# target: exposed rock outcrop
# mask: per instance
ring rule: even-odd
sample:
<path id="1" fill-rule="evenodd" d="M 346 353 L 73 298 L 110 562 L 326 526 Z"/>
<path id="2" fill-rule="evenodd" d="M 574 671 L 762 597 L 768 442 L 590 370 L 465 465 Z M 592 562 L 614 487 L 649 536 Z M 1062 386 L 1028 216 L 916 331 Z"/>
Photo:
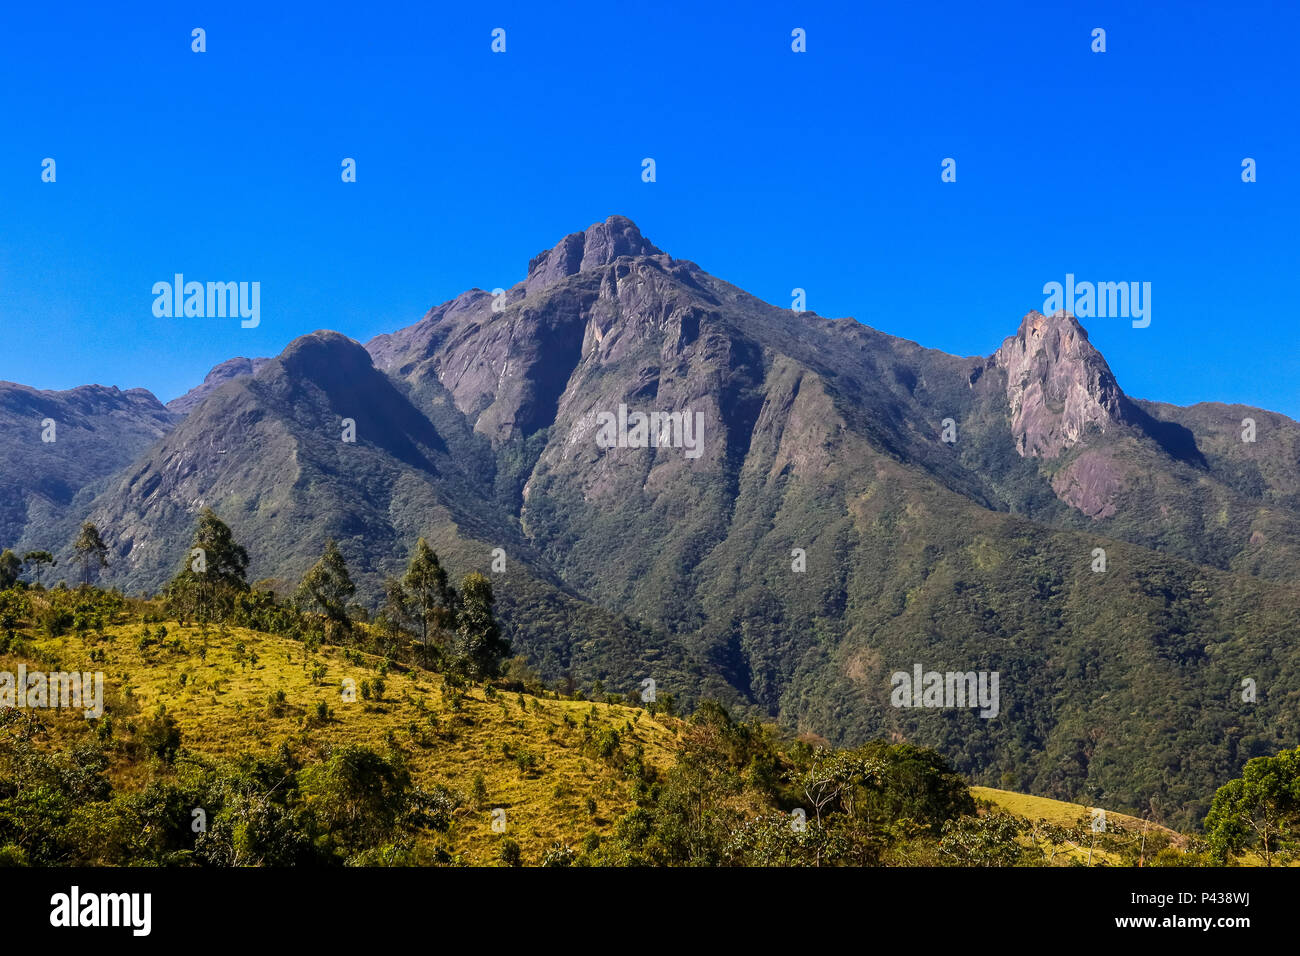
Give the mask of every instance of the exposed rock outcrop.
<path id="1" fill-rule="evenodd" d="M 637 226 L 630 220 L 621 216 L 611 216 L 602 223 L 595 223 L 583 232 L 569 234 L 554 247 L 533 258 L 529 265 L 526 291 L 530 294 L 569 276 L 610 264 L 621 256 L 638 256 L 661 255 L 662 251 L 642 236 Z"/>
<path id="2" fill-rule="evenodd" d="M 1109 427 L 1125 423 L 1125 398 L 1104 358 L 1089 342 L 1087 333 L 1074 317 L 1061 311 L 1049 318 L 1033 310 L 1025 316 L 1016 335 L 1007 338 L 993 356 L 993 362 L 1007 372 L 1007 397 L 1010 407 L 1014 437 L 1019 455 L 1052 459 L 1079 443 L 1092 427 L 1104 433 Z"/>

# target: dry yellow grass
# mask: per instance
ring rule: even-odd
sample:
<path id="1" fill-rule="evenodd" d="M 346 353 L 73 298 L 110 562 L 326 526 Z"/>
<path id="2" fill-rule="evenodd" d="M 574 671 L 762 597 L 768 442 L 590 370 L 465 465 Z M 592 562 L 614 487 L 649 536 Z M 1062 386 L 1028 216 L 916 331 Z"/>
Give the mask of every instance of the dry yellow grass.
<path id="1" fill-rule="evenodd" d="M 978 800 L 985 800 L 1007 812 L 1033 822 L 1042 821 L 1061 827 L 1073 827 L 1082 823 L 1086 826 L 1091 822 L 1091 808 L 1070 802 L 980 786 L 971 786 L 971 793 Z M 1157 833 L 1168 838 L 1171 846 L 1179 850 L 1186 849 L 1188 841 L 1186 835 L 1158 824 L 1129 815 L 1106 810 L 1106 827 L 1111 836 L 1122 832 L 1137 840 L 1145 829 L 1148 839 Z M 1068 862 L 1072 859 L 1085 860 L 1089 855 L 1088 848 L 1056 844 L 1058 851 L 1057 862 Z M 1100 848 L 1094 848 L 1092 854 L 1093 864 L 1118 865 L 1121 861 L 1119 854 Z"/>
<path id="2" fill-rule="evenodd" d="M 1012 813 L 1030 819 L 1042 819 L 1061 826 L 1070 826 L 1089 818 L 1091 808 L 1078 804 L 981 786 L 971 786 L 971 793 L 978 799 L 987 800 Z M 1137 817 L 1106 810 L 1108 822 L 1122 825 L 1125 829 L 1134 828 L 1140 830 L 1144 825 L 1144 821 Z M 1175 836 L 1177 832 L 1156 824 L 1145 823 L 1149 828 L 1158 829 Z"/>
<path id="3" fill-rule="evenodd" d="M 357 743 L 379 749 L 393 742 L 407 754 L 416 782 L 422 785 L 442 784 L 461 791 L 468 799 L 438 843 L 472 863 L 495 862 L 503 835 L 492 832 L 492 808 L 505 808 L 508 835 L 519 843 L 525 863 L 536 863 L 549 845 L 591 832 L 608 835 L 618 818 L 632 808 L 628 779 L 581 744 L 586 720 L 596 732 L 610 727 L 619 733 L 624 754 L 641 745 L 646 763 L 663 770 L 671 764 L 676 732 L 673 719 L 658 720 L 639 708 L 499 692 L 491 700 L 481 685 L 467 688 L 456 711 L 439 673 L 389 670 L 382 701 L 343 698 L 344 681 L 374 681 L 380 661 L 364 655 L 361 666 L 348 661 L 342 648 L 326 647 L 311 656 L 296 642 L 237 627 L 222 634 L 168 622 L 162 644 L 139 648 L 140 623 L 109 628 L 103 640 L 67 636 L 35 642 L 45 669 L 103 671 L 109 707 L 149 715 L 162 703 L 177 722 L 186 748 L 215 757 L 232 758 L 242 753 L 272 753 L 286 742 L 297 749 Z M 148 770 L 138 762 L 113 768 L 117 783 L 132 787 Z M 81 718 L 63 714 L 50 723 L 51 734 L 74 733 Z M 482 773 L 488 796 L 482 808 L 469 805 L 475 774 Z M 322 701 L 330 708 L 333 717 L 322 725 L 308 720 Z M 286 697 L 283 712 L 277 715 L 267 699 L 281 690 Z M 522 770 L 514 755 L 533 753 L 537 765 Z M 587 797 L 596 800 L 596 814 L 587 812 Z M 91 651 L 102 652 L 103 661 L 91 661 Z M 325 670 L 313 678 L 315 664 Z"/>

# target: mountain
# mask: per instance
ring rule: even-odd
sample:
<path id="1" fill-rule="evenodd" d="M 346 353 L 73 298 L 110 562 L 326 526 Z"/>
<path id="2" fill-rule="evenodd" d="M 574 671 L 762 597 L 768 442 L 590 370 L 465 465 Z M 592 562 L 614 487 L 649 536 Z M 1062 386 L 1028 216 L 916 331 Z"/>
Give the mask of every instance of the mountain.
<path id="1" fill-rule="evenodd" d="M 1246 714 L 1233 712 L 1231 693 L 1249 673 L 1295 669 L 1294 651 L 1274 660 L 1275 644 L 1295 647 L 1296 594 L 1286 581 L 1295 560 L 1294 456 L 1254 480 L 1250 462 L 1294 445 L 1295 422 L 1257 410 L 1261 442 L 1239 448 L 1240 419 L 1188 418 L 1126 396 L 1074 317 L 1027 314 L 1018 332 L 987 358 L 950 357 L 842 320 L 780 310 L 657 250 L 613 259 L 584 251 L 641 247 L 635 225 L 613 218 L 541 255 L 498 313 L 485 293 L 470 293 L 434 310 L 417 326 L 369 344 L 378 364 L 420 392 L 441 384 L 475 430 L 503 454 L 523 454 L 529 463 L 520 501 L 521 525 L 566 582 L 598 602 L 692 639 L 697 654 L 761 709 L 795 727 L 847 743 L 888 729 L 957 753 L 961 769 L 1054 795 L 1078 795 L 1101 778 L 1133 807 L 1156 795 L 1181 806 L 1194 791 L 1162 781 L 1150 749 L 1144 692 L 1174 695 L 1169 735 L 1210 723 L 1229 738 L 1202 762 L 1184 751 L 1191 741 L 1167 741 L 1189 780 L 1293 738 L 1296 728 L 1271 699 Z M 890 707 L 890 674 L 918 662 L 943 670 L 1001 669 L 1019 689 L 1005 724 Z M 674 448 L 598 448 L 596 418 L 622 404 L 631 409 L 704 413 L 704 453 L 693 462 Z M 1109 571 L 1090 570 L 1096 547 L 1108 550 Z M 958 441 L 942 442 L 943 419 L 954 419 Z M 796 547 L 807 553 L 807 571 L 791 570 Z M 1095 724 L 1113 729 L 1104 742 L 1090 740 Z"/>
<path id="2" fill-rule="evenodd" d="M 1047 318 L 1032 312 L 991 359 L 1006 374 L 1012 433 L 1020 456 L 1038 458 L 1055 495 L 1106 533 L 1219 568 L 1286 580 L 1300 564 L 1300 487 L 1300 425 L 1282 415 L 1242 406 L 1200 405 L 1188 409 L 1131 399 L 1121 391 L 1103 357 L 1087 342 L 1087 334 L 1070 315 Z"/>
<path id="3" fill-rule="evenodd" d="M 1184 409 L 1128 397 L 1073 315 L 1030 312 L 990 356 L 956 357 L 843 320 L 777 308 L 652 245 L 630 220 L 611 216 L 532 258 L 524 279 L 499 297 L 475 288 L 433 309 L 414 325 L 360 345 L 335 332 L 314 332 L 261 366 L 238 359 L 197 396 L 183 421 L 50 532 L 63 543 L 89 515 L 112 548 L 109 581 L 155 589 L 180 565 L 198 509 L 210 504 L 250 550 L 252 577 L 292 583 L 335 536 L 370 603 L 423 534 L 457 573 L 489 569 L 494 548 L 505 550 L 508 571 L 494 582 L 511 638 L 548 675 L 630 691 L 646 677 L 687 702 L 712 695 L 801 732 L 847 744 L 891 734 L 940 749 L 977 782 L 1145 812 L 1178 826 L 1201 819 L 1209 795 L 1250 757 L 1300 743 L 1300 597 L 1292 584 L 1300 567 L 1300 424 L 1261 409 L 1205 405 Z M 968 709 L 894 707 L 891 675 L 924 671 L 997 672 L 1002 696 L 997 716 L 984 720 Z M 1259 687 L 1255 702 L 1241 700 L 1244 679 Z M 345 418 L 355 421 L 356 443 L 344 442 Z M 637 414 L 654 415 L 653 442 Z"/>
<path id="4" fill-rule="evenodd" d="M 108 579 L 131 590 L 158 590 L 186 559 L 197 512 L 211 505 L 250 546 L 250 577 L 286 593 L 317 560 L 330 537 L 339 541 L 361 594 L 370 600 L 381 592 L 385 576 L 402 572 L 414 541 L 423 535 L 456 571 L 489 571 L 494 548 L 506 552 L 506 572 L 497 576 L 499 601 L 509 636 L 550 674 L 648 671 L 653 660 L 666 673 L 681 674 L 689 656 L 668 634 L 655 634 L 583 600 L 545 567 L 506 509 L 493 497 L 492 464 L 483 443 L 455 421 L 431 420 L 414 407 L 397 384 L 375 368 L 363 347 L 337 332 L 321 331 L 299 338 L 251 375 L 235 375 L 216 387 L 166 437 L 116 479 L 86 510 L 110 547 Z M 53 540 L 70 542 L 83 515 L 69 515 Z M 355 432 L 355 442 L 344 441 L 348 420 Z"/>
<path id="5" fill-rule="evenodd" d="M 201 384 L 167 403 L 167 409 L 181 415 L 187 414 L 200 404 L 202 400 L 227 381 L 253 375 L 270 360 L 265 358 L 253 358 L 237 357 L 221 363 L 211 369 Z"/>
<path id="6" fill-rule="evenodd" d="M 149 391 L 89 385 L 65 391 L 44 391 L 0 381 L 0 435 L 4 436 L 5 454 L 0 455 L 0 540 L 5 546 L 43 548 L 50 546 L 48 528 L 62 517 L 80 510 L 97 484 L 127 466 L 173 426 L 176 419 Z"/>

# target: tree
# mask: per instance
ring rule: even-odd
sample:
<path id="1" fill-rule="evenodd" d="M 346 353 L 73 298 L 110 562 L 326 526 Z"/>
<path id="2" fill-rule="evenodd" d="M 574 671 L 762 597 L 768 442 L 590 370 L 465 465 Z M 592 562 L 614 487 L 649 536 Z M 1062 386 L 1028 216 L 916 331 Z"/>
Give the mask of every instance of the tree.
<path id="1" fill-rule="evenodd" d="M 191 612 L 201 621 L 223 620 L 232 612 L 237 595 L 247 591 L 246 572 L 249 559 L 246 550 L 235 542 L 230 528 L 209 508 L 204 508 L 197 524 L 190 551 L 186 556 L 182 568 L 168 585 L 165 591 L 169 609 L 184 621 Z"/>
<path id="2" fill-rule="evenodd" d="M 145 718 L 139 732 L 139 742 L 146 754 L 158 757 L 166 763 L 173 763 L 182 743 L 182 737 L 175 720 L 167 711 L 165 705 L 159 703 L 152 718 Z"/>
<path id="3" fill-rule="evenodd" d="M 303 771 L 300 777 L 303 792 L 329 843 L 345 853 L 353 853 L 391 840 L 394 830 L 405 817 L 410 806 L 413 784 L 409 771 L 403 766 L 364 746 L 348 745 L 335 749 L 324 762 Z"/>
<path id="4" fill-rule="evenodd" d="M 457 652 L 461 664 L 470 677 L 479 680 L 496 676 L 502 660 L 510 652 L 510 645 L 502 636 L 492 612 L 494 601 L 490 581 L 482 574 L 475 572 L 463 578 L 457 618 Z"/>
<path id="5" fill-rule="evenodd" d="M 21 561 L 11 550 L 5 549 L 0 555 L 0 590 L 7 590 L 18 582 L 21 571 Z"/>
<path id="6" fill-rule="evenodd" d="M 1016 841 L 1029 826 L 1029 822 L 1002 811 L 992 811 L 981 815 L 964 815 L 944 822 L 939 850 L 964 866 L 989 867 L 1015 866 L 1026 857 L 1025 849 Z"/>
<path id="7" fill-rule="evenodd" d="M 206 560 L 208 579 L 239 590 L 247 590 L 246 573 L 249 560 L 246 550 L 235 542 L 230 528 L 209 508 L 204 508 L 201 513 L 193 540 L 192 550 L 203 550 Z"/>
<path id="8" fill-rule="evenodd" d="M 386 577 L 383 584 L 384 602 L 374 617 L 375 631 L 390 641 L 395 642 L 404 634 L 412 622 L 410 600 L 400 579 L 394 576 Z"/>
<path id="9" fill-rule="evenodd" d="M 30 614 L 30 608 L 27 602 L 27 598 L 20 592 L 0 592 L 0 634 L 4 635 L 0 643 L 0 652 L 7 650 L 9 644 L 14 638 L 16 629 L 21 619 Z"/>
<path id="10" fill-rule="evenodd" d="M 1266 866 L 1271 866 L 1276 855 L 1285 861 L 1300 851 L 1300 748 L 1270 757 L 1260 757 L 1248 761 L 1241 777 L 1228 782 L 1217 791 L 1204 824 L 1212 857 L 1220 865 L 1225 864 L 1229 856 L 1254 848 L 1263 855 Z"/>
<path id="11" fill-rule="evenodd" d="M 420 537 L 402 583 L 404 591 L 414 615 L 420 626 L 421 642 L 428 643 L 431 625 L 435 630 L 449 627 L 454 619 L 455 590 L 448 584 L 448 577 L 435 552 L 430 548 L 425 539 Z"/>
<path id="12" fill-rule="evenodd" d="M 24 565 L 34 565 L 33 579 L 39 583 L 45 565 L 56 566 L 57 562 L 53 554 L 47 551 L 28 551 L 23 558 Z"/>
<path id="13" fill-rule="evenodd" d="M 296 599 L 300 606 L 323 613 L 330 621 L 346 626 L 350 624 L 347 607 L 356 590 L 342 555 L 335 541 L 331 538 L 327 543 L 323 556 L 304 577 L 296 593 Z"/>
<path id="14" fill-rule="evenodd" d="M 89 584 L 93 569 L 97 572 L 108 566 L 107 554 L 108 549 L 95 525 L 90 522 L 84 522 L 74 545 L 76 560 L 81 566 L 83 584 Z"/>

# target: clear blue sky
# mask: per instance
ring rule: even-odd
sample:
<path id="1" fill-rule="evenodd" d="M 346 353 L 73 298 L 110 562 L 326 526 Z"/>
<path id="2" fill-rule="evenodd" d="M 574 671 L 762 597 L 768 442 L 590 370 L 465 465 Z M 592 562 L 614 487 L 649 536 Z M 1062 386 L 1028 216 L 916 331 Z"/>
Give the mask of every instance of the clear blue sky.
<path id="1" fill-rule="evenodd" d="M 52 389 L 93 382 L 150 389 L 167 401 L 231 355 L 276 355 L 293 337 L 324 326 L 361 339 L 406 325 L 466 288 L 508 286 L 523 277 L 530 256 L 613 212 L 631 216 L 656 245 L 770 301 L 787 306 L 794 286 L 808 290 L 808 307 L 962 355 L 989 354 L 1043 298 L 1042 285 L 1073 271 L 1080 279 L 1152 282 L 1152 326 L 1138 330 L 1121 318 L 1085 322 L 1129 394 L 1173 402 L 1240 401 L 1300 416 L 1300 325 L 1287 292 L 1299 274 L 1300 99 L 1295 63 L 1300 18 L 1293 3 L 676 4 L 595 4 L 306 4 L 283 12 L 277 4 L 4 4 L 0 24 L 0 378 Z M 151 285 L 180 271 L 190 279 L 260 281 L 262 324 L 252 331 L 228 319 L 155 319 Z M 358 183 L 340 182 L 341 158 L 357 158 Z M 507 29 L 507 54 L 490 53 L 492 28 Z M 940 183 L 942 158 L 958 160 L 958 182 Z M 1258 160 L 1258 183 L 1241 183 L 1242 158 Z M 190 30 L 206 28 L 208 52 L 190 52 Z M 792 28 L 807 30 L 808 53 L 790 52 Z M 658 183 L 641 182 L 641 159 L 657 159 Z M 1090 52 L 1092 28 L 1107 29 L 1107 53 Z M 40 182 L 41 159 L 56 158 L 57 183 Z"/>

